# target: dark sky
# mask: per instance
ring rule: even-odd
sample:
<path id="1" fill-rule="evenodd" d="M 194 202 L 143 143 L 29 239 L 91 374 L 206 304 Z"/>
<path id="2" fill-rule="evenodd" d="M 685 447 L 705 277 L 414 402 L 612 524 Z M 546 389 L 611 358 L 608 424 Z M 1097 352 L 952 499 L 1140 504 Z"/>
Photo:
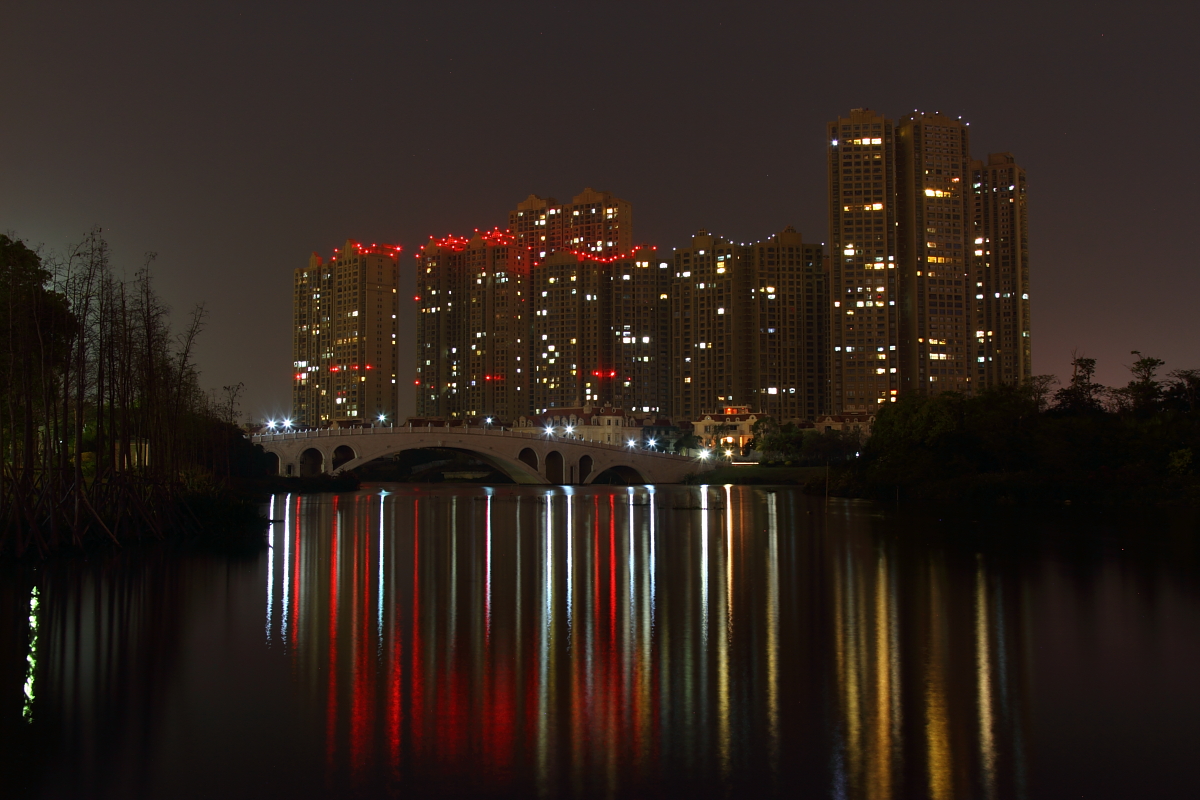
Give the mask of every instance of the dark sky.
<path id="1" fill-rule="evenodd" d="M 896 117 L 918 107 L 970 120 L 973 154 L 1010 150 L 1029 172 L 1034 370 L 1066 377 L 1072 349 L 1098 359 L 1101 382 L 1125 383 L 1132 349 L 1167 360 L 1167 368 L 1200 367 L 1200 258 L 1193 240 L 1200 218 L 1200 58 L 1193 38 L 1200 25 L 1200 3 L 985 3 L 649 3 L 289 3 L 71 3 L 7 0 L 0 9 L 0 229 L 59 252 L 94 225 L 102 226 L 120 264 L 133 272 L 147 251 L 157 251 L 157 286 L 178 317 L 202 300 L 211 312 L 199 355 L 205 388 L 245 381 L 244 414 L 260 418 L 289 408 L 291 270 L 351 239 L 403 244 L 409 257 L 428 236 L 505 224 L 508 210 L 531 192 L 566 200 L 589 185 L 633 202 L 636 240 L 671 249 L 702 227 L 737 240 L 756 240 L 793 223 L 809 240 L 827 240 L 823 123 L 863 105 Z M 400 375 L 412 373 L 406 346 Z"/>

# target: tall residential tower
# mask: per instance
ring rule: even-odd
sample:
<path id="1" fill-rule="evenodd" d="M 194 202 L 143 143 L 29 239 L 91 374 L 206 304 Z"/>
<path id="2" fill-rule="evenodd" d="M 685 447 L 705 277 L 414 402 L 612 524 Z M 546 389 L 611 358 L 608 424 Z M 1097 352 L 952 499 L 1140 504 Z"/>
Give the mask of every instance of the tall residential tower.
<path id="1" fill-rule="evenodd" d="M 968 127 L 960 121 L 942 115 L 914 112 L 896 126 L 896 156 L 897 256 L 901 308 L 900 357 L 901 392 L 928 396 L 950 391 L 965 393 L 971 391 L 968 360 L 973 352 L 967 296 L 967 234 L 969 230 L 966 183 L 970 158 Z"/>
<path id="2" fill-rule="evenodd" d="M 971 262 L 972 324 L 975 350 L 972 366 L 977 387 L 988 388 L 1003 384 L 1018 384 L 1032 377 L 1026 189 L 1025 172 L 1010 153 L 988 154 L 986 161 L 973 161 L 970 166 L 971 200 L 970 216 Z"/>
<path id="3" fill-rule="evenodd" d="M 356 422 L 395 421 L 398 410 L 396 346 L 400 247 L 388 245 L 363 245 L 349 240 L 327 262 L 314 252 L 307 267 L 294 271 L 293 364 L 292 418 L 294 426 L 311 428 Z"/>
<path id="4" fill-rule="evenodd" d="M 693 420 L 728 407 L 745 406 L 783 421 L 812 419 L 827 408 L 826 330 L 829 298 L 821 246 L 806 244 L 791 226 L 768 240 L 748 245 L 734 243 L 701 230 L 687 247 L 675 251 L 671 285 L 671 312 L 672 416 Z"/>
<path id="5" fill-rule="evenodd" d="M 1008 154 L 990 156 L 987 164 L 971 161 L 968 124 L 940 114 L 915 112 L 896 123 L 867 109 L 857 109 L 828 125 L 832 306 L 832 407 L 835 412 L 862 412 L 906 394 L 929 396 L 948 391 L 970 393 L 995 383 L 1019 381 L 1028 371 L 1029 353 L 1027 239 L 1025 232 L 1024 174 Z M 1010 337 L 1002 341 L 1005 319 L 1011 320 Z"/>
<path id="6" fill-rule="evenodd" d="M 668 361 L 666 326 L 668 302 L 669 268 L 658 260 L 654 248 L 636 248 L 631 254 L 602 258 L 561 251 L 550 255 L 532 268 L 529 282 L 533 324 L 529 397 L 534 415 L 558 408 L 608 403 L 631 411 L 666 412 Z"/>
<path id="7" fill-rule="evenodd" d="M 568 251 L 603 258 L 629 253 L 633 250 L 631 204 L 606 192 L 587 188 L 565 205 L 554 198 L 544 198 L 532 194 L 509 213 L 509 228 L 524 257 L 535 263 L 555 252 Z"/>
<path id="8" fill-rule="evenodd" d="M 827 125 L 830 225 L 830 288 L 831 406 L 834 413 L 871 411 L 879 404 L 894 399 L 900 390 L 899 357 L 901 314 L 897 268 L 897 226 L 895 133 L 892 121 L 867 109 L 853 109 L 848 117 L 839 118 Z"/>
<path id="9" fill-rule="evenodd" d="M 497 230 L 476 233 L 470 238 L 452 236 L 428 242 L 418 255 L 417 292 L 416 416 L 472 420 L 493 417 L 509 421 L 526 412 L 527 400 L 529 329 L 525 288 L 527 276 L 510 233 Z"/>

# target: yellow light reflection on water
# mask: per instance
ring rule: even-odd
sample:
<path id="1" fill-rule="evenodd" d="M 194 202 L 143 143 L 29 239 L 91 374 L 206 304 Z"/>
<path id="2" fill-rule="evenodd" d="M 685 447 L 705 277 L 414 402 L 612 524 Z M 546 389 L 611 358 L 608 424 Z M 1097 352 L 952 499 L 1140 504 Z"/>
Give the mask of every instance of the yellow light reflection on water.
<path id="1" fill-rule="evenodd" d="M 993 798 L 996 794 L 995 774 L 996 762 L 993 721 L 991 658 L 987 596 L 987 584 L 981 555 L 977 555 L 977 565 L 975 579 L 975 633 L 979 743 L 981 766 L 981 777 L 986 797 Z"/>

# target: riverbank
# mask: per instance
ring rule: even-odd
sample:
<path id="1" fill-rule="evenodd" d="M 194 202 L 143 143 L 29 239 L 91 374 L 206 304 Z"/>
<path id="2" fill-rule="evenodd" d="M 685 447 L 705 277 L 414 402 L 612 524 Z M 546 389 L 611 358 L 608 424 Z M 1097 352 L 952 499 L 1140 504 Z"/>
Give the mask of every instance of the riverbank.
<path id="1" fill-rule="evenodd" d="M 805 486 L 816 480 L 823 481 L 826 474 L 826 466 L 802 467 L 779 465 L 730 465 L 719 466 L 711 470 L 689 476 L 684 482 L 691 485 L 710 484 L 759 485 L 786 485 Z"/>
<path id="2" fill-rule="evenodd" d="M 1134 466 L 1117 470 L 1102 468 L 1083 473 L 1018 472 L 967 474 L 952 477 L 920 479 L 916 477 L 890 484 L 870 481 L 859 463 L 834 467 L 793 467 L 770 465 L 726 465 L 688 477 L 687 484 L 780 485 L 802 487 L 807 494 L 871 500 L 892 505 L 971 509 L 1085 507 L 1102 509 L 1175 508 L 1200 508 L 1200 481 L 1192 476 L 1162 477 Z"/>
<path id="3" fill-rule="evenodd" d="M 86 557 L 96 553 L 127 549 L 145 544 L 165 542 L 185 547 L 230 554 L 257 552 L 266 546 L 267 519 L 261 512 L 262 501 L 274 490 L 239 483 L 231 487 L 208 486 L 155 493 L 143 498 L 133 493 L 121 502 L 107 505 L 103 512 L 86 505 L 88 512 L 77 529 L 69 525 L 33 526 L 26 519 L 19 528 L 8 530 L 0 547 L 0 558 L 9 561 L 40 561 L 44 559 Z"/>

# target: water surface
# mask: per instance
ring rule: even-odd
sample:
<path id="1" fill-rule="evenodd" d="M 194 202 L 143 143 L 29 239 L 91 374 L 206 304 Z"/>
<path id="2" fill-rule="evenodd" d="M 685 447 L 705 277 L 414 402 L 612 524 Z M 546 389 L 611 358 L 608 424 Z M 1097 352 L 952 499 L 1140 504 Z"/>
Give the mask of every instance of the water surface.
<path id="1" fill-rule="evenodd" d="M 1061 528 L 1042 540 L 997 534 L 995 524 L 889 516 L 867 504 L 809 498 L 794 490 L 753 487 L 564 488 L 392 486 L 339 495 L 277 496 L 270 505 L 272 547 L 257 558 L 179 557 L 157 550 L 6 574 L 2 590 L 15 622 L 4 627 L 3 717 L 25 793 L 44 797 L 481 796 L 537 797 L 770 796 L 851 798 L 1178 797 L 1200 795 L 1199 596 L 1193 530 L 1172 534 L 1153 522 L 1116 523 L 1102 531 Z"/>

